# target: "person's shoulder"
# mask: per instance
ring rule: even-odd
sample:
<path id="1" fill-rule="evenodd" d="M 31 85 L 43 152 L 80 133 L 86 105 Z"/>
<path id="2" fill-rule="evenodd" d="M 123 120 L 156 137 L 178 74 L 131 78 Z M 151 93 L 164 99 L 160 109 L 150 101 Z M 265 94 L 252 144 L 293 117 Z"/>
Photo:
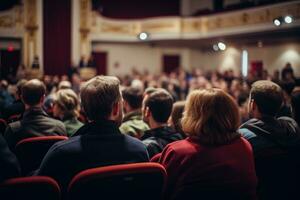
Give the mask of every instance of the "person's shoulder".
<path id="1" fill-rule="evenodd" d="M 55 153 L 57 152 L 61 152 L 59 153 L 66 151 L 72 151 L 73 148 L 78 148 L 80 145 L 80 137 L 82 136 L 76 136 L 74 137 L 70 137 L 69 139 L 57 142 L 50 148 L 49 152 Z"/>
<path id="2" fill-rule="evenodd" d="M 173 142 L 168 144 L 165 148 L 170 150 L 177 151 L 181 151 L 185 149 L 195 149 L 196 146 L 201 146 L 195 142 L 192 142 L 190 138 L 185 138 L 187 139 L 184 139 L 176 141 Z"/>
<path id="3" fill-rule="evenodd" d="M 136 138 L 128 135 L 123 135 L 124 138 L 126 142 L 132 145 L 141 146 L 143 146 L 144 148 L 144 146 L 143 142 Z"/>

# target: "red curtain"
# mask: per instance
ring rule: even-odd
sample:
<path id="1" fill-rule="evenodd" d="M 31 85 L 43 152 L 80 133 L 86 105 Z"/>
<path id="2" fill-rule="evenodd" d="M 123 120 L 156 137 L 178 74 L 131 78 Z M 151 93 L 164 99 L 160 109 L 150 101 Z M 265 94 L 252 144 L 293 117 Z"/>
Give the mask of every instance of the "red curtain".
<path id="1" fill-rule="evenodd" d="M 97 70 L 97 74 L 99 74 L 106 75 L 107 69 L 107 53 L 105 52 L 93 52 L 92 54 L 95 61 Z"/>
<path id="2" fill-rule="evenodd" d="M 54 75 L 62 75 L 67 73 L 67 69 L 70 67 L 71 61 L 71 0 L 43 0 L 43 21 L 44 51 L 44 70 L 45 74 Z"/>

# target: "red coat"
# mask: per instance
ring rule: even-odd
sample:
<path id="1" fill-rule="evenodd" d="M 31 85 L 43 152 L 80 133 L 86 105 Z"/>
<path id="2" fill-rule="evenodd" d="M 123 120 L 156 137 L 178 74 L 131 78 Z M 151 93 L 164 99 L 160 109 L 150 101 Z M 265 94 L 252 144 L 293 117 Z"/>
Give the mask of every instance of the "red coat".
<path id="1" fill-rule="evenodd" d="M 211 191 L 227 190 L 234 191 L 234 195 L 235 195 L 242 199 L 256 199 L 256 189 L 257 181 L 255 171 L 254 160 L 251 146 L 245 139 L 241 138 L 234 140 L 231 144 L 211 147 L 200 145 L 196 139 L 188 138 L 187 139 L 171 143 L 165 148 L 159 161 L 166 168 L 168 175 L 168 182 L 166 188 L 166 197 L 169 198 L 176 196 L 181 189 L 197 184 L 196 189 L 207 188 L 211 189 L 209 194 L 214 194 Z M 189 191 L 195 192 L 195 188 Z M 223 199 L 227 199 L 225 195 Z"/>

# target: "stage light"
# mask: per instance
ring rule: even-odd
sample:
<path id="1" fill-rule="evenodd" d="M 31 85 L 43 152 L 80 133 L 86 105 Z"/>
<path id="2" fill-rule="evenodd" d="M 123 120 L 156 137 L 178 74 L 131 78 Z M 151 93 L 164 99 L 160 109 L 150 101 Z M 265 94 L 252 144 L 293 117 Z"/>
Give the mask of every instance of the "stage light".
<path id="1" fill-rule="evenodd" d="M 281 25 L 281 21 L 277 18 L 273 20 L 274 25 L 276 26 L 280 26 Z"/>
<path id="2" fill-rule="evenodd" d="M 219 42 L 218 44 L 218 48 L 223 51 L 224 50 L 226 49 L 226 45 L 222 42 Z"/>
<path id="3" fill-rule="evenodd" d="M 139 39 L 145 41 L 143 40 L 147 40 L 149 36 L 148 33 L 144 32 L 141 32 L 138 36 Z"/>
<path id="4" fill-rule="evenodd" d="M 288 24 L 292 23 L 293 19 L 291 16 L 285 16 L 284 21 L 286 21 L 284 22 Z"/>
<path id="5" fill-rule="evenodd" d="M 218 45 L 216 44 L 213 45 L 213 50 L 216 51 L 220 50 L 219 49 Z"/>

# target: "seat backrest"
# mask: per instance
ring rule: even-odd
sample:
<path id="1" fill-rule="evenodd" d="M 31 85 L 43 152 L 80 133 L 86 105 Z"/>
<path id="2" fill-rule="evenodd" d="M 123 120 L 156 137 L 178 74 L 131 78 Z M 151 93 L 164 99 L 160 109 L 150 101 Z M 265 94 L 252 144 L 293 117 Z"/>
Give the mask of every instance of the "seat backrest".
<path id="1" fill-rule="evenodd" d="M 147 199 L 152 200 L 157 199 L 161 199 L 163 190 L 166 180 L 166 172 L 163 166 L 157 163 L 152 163 L 143 163 L 125 164 L 102 167 L 85 170 L 76 175 L 69 184 L 68 193 L 68 199 L 73 200 L 86 199 L 84 200 L 95 199 Z"/>
<path id="2" fill-rule="evenodd" d="M 162 154 L 163 153 L 159 153 L 155 155 L 150 159 L 150 162 L 157 162 L 158 163 L 160 158 Z"/>
<path id="3" fill-rule="evenodd" d="M 59 186 L 55 180 L 49 177 L 41 176 L 33 176 L 31 177 L 27 177 L 15 178 L 9 179 L 0 184 L 0 196 L 1 200 L 18 200 L 22 199 L 35 200 L 59 200 L 60 198 L 60 190 Z"/>
<path id="4" fill-rule="evenodd" d="M 37 137 L 27 138 L 18 142 L 15 149 L 16 155 L 17 156 L 21 166 L 22 172 L 25 175 L 32 171 L 38 169 L 40 165 L 42 160 L 47 152 L 53 144 L 59 141 L 65 140 L 69 138 L 68 137 L 62 136 L 40 136 L 42 137 Z"/>
<path id="5" fill-rule="evenodd" d="M 296 199 L 300 199 L 300 193 L 298 192 L 300 176 L 300 165 L 299 150 L 292 152 L 285 152 L 280 149 L 273 148 L 275 149 L 268 149 L 256 156 L 255 159 L 256 174 L 258 179 L 258 197 L 261 199 L 284 199 L 290 196 Z"/>

